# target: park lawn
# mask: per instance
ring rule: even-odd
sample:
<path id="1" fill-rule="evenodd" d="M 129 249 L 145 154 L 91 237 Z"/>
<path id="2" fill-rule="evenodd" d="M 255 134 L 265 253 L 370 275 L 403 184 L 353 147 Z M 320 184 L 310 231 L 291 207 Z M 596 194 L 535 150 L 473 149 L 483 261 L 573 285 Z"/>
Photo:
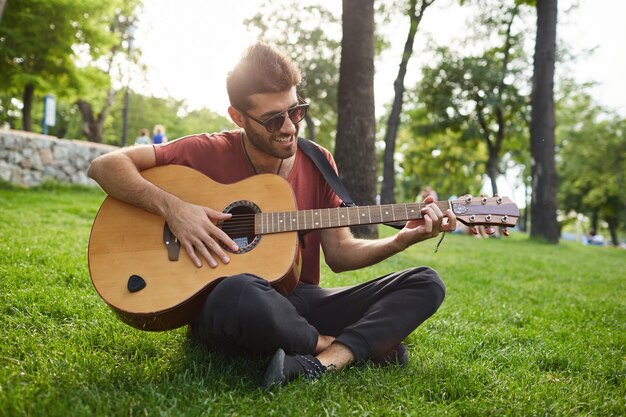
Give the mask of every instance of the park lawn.
<path id="1" fill-rule="evenodd" d="M 323 269 L 324 286 L 349 285 L 395 270 L 423 264 L 437 269 L 447 284 L 447 296 L 439 312 L 406 339 L 410 354 L 409 367 L 380 369 L 370 366 L 356 366 L 313 382 L 298 381 L 271 393 L 262 392 L 258 385 L 267 360 L 262 358 L 233 358 L 205 351 L 189 342 L 186 329 L 155 333 L 143 332 L 122 324 L 94 291 L 87 272 L 87 245 L 91 223 L 103 197 L 101 190 L 50 186 L 27 190 L 3 186 L 0 192 L 0 416 L 356 416 L 500 416 L 504 415 L 597 416 L 626 416 L 626 252 L 620 249 L 584 246 L 566 241 L 555 247 L 530 240 L 519 232 L 506 239 L 477 239 L 470 236 L 448 235 L 435 255 L 435 240 L 427 241 L 367 270 L 337 275 Z"/>

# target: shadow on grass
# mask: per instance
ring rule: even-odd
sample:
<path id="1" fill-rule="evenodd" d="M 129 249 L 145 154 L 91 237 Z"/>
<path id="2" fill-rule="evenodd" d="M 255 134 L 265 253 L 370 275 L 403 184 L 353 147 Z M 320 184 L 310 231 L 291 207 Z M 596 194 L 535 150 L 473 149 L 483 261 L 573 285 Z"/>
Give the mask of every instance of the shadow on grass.
<path id="1" fill-rule="evenodd" d="M 199 344 L 187 332 L 180 342 L 180 354 L 171 361 L 167 374 L 163 375 L 166 379 L 175 378 L 182 378 L 181 382 L 204 385 L 207 391 L 222 394 L 226 391 L 236 390 L 245 392 L 256 391 L 260 386 L 261 376 L 270 358 L 266 355 L 232 355 L 208 348 Z"/>

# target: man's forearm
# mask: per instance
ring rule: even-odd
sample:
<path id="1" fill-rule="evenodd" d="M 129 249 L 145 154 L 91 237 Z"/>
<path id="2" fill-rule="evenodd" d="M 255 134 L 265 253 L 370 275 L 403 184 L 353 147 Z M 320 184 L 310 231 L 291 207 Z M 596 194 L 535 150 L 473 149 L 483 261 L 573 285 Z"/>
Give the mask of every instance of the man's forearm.
<path id="1" fill-rule="evenodd" d="M 352 238 L 348 239 L 338 240 L 337 245 L 324 251 L 326 261 L 334 272 L 339 272 L 358 269 L 373 265 L 386 259 L 400 252 L 406 248 L 396 238 L 395 236 L 385 238 L 372 240 Z"/>
<path id="2" fill-rule="evenodd" d="M 98 158 L 92 162 L 87 174 L 96 181 L 109 196 L 146 210 L 164 217 L 177 198 L 171 194 L 164 191 L 150 182 L 143 178 L 138 167 L 132 157 L 122 152 L 115 152 Z"/>

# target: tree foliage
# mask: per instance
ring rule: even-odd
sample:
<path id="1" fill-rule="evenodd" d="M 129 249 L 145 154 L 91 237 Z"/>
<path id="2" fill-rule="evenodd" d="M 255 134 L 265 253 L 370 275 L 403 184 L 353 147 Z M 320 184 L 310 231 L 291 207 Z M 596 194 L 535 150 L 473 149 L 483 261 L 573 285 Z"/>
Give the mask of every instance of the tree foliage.
<path id="1" fill-rule="evenodd" d="M 440 198 L 447 198 L 454 195 L 458 196 L 468 193 L 476 195 L 481 191 L 484 168 L 482 161 L 486 160 L 487 151 L 484 144 L 478 141 L 473 148 L 468 146 L 459 137 L 459 132 L 450 129 L 439 131 L 431 131 L 424 129 L 430 112 L 422 106 L 409 112 L 410 120 L 406 129 L 402 130 L 399 140 L 399 147 L 404 157 L 401 164 L 403 177 L 402 188 L 405 200 L 415 200 L 422 188 L 429 186 L 436 190 Z"/>
<path id="2" fill-rule="evenodd" d="M 490 178 L 493 192 L 497 193 L 496 178 L 507 170 L 501 160 L 505 153 L 519 152 L 527 144 L 527 99 L 523 75 L 528 71 L 526 55 L 523 46 L 523 32 L 514 24 L 519 13 L 517 5 L 506 2 L 491 10 L 483 10 L 475 37 L 470 50 L 483 50 L 475 53 L 458 52 L 448 47 L 435 48 L 433 62 L 422 69 L 423 77 L 416 90 L 418 105 L 428 109 L 420 125 L 412 127 L 414 131 L 420 131 L 421 136 L 444 133 L 453 137 L 454 141 L 448 141 L 465 147 L 472 155 L 481 143 L 486 151 L 482 160 L 482 172 Z M 440 148 L 443 154 L 449 151 L 444 148 Z"/>
<path id="3" fill-rule="evenodd" d="M 404 100 L 405 88 L 404 81 L 407 71 L 408 64 L 413 52 L 413 46 L 418 27 L 424 15 L 426 9 L 433 4 L 434 0 L 421 0 L 418 7 L 417 0 L 410 0 L 408 7 L 407 14 L 409 18 L 409 29 L 402 56 L 397 76 L 394 82 L 394 97 L 385 132 L 385 146 L 383 158 L 383 181 L 381 185 L 381 202 L 384 204 L 395 203 L 395 156 L 396 140 L 399 128 L 402 109 Z"/>
<path id="4" fill-rule="evenodd" d="M 566 88 L 568 92 L 558 106 L 559 126 L 557 132 L 560 141 L 558 149 L 557 165 L 560 179 L 559 184 L 559 205 L 564 212 L 573 211 L 584 214 L 593 219 L 607 221 L 613 244 L 618 245 L 618 230 L 624 227 L 626 220 L 626 197 L 624 193 L 626 176 L 626 121 L 614 113 L 598 105 L 588 93 L 579 91 L 571 84 Z M 598 224 L 591 224 L 594 229 L 599 230 Z"/>
<path id="5" fill-rule="evenodd" d="M 31 110 L 36 93 L 54 91 L 58 97 L 69 97 L 86 87 L 81 77 L 77 57 L 82 56 L 94 61 L 111 49 L 118 41 L 115 34 L 110 31 L 110 21 L 117 8 L 122 6 L 125 0 L 113 0 L 105 2 L 93 0 L 21 0 L 7 2 L 0 28 L 0 87 L 3 92 L 3 97 L 16 97 L 22 100 L 22 121 L 24 130 L 32 130 Z"/>
<path id="6" fill-rule="evenodd" d="M 185 101 L 172 98 L 165 98 L 150 96 L 145 96 L 131 91 L 129 99 L 130 109 L 128 123 L 128 144 L 132 144 L 139 131 L 143 128 L 147 128 L 152 133 L 153 128 L 157 123 L 165 127 L 167 136 L 171 140 L 194 133 L 215 132 L 232 129 L 234 125 L 230 120 L 208 109 L 202 109 L 188 110 Z M 122 129 L 123 95 L 120 90 L 111 106 L 111 117 L 107 118 L 105 129 L 104 142 L 120 146 Z"/>

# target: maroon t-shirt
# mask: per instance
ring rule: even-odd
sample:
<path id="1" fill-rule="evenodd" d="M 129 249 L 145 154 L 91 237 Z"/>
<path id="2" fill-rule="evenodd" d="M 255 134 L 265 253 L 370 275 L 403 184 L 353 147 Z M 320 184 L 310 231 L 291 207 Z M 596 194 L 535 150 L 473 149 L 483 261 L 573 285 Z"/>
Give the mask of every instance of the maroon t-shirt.
<path id="1" fill-rule="evenodd" d="M 154 145 L 157 166 L 171 164 L 188 166 L 223 184 L 235 183 L 255 174 L 245 155 L 240 130 L 212 134 L 201 134 L 188 136 L 160 145 Z M 336 208 L 341 204 L 341 200 L 328 184 L 319 170 L 311 159 L 298 148 L 295 161 L 287 180 L 293 189 L 298 210 L 305 210 L 323 208 Z M 302 273 L 299 281 L 318 285 L 320 270 L 320 230 L 310 232 L 304 235 L 304 244 L 302 248 Z M 336 171 L 336 164 L 330 152 L 320 146 L 320 148 Z"/>

